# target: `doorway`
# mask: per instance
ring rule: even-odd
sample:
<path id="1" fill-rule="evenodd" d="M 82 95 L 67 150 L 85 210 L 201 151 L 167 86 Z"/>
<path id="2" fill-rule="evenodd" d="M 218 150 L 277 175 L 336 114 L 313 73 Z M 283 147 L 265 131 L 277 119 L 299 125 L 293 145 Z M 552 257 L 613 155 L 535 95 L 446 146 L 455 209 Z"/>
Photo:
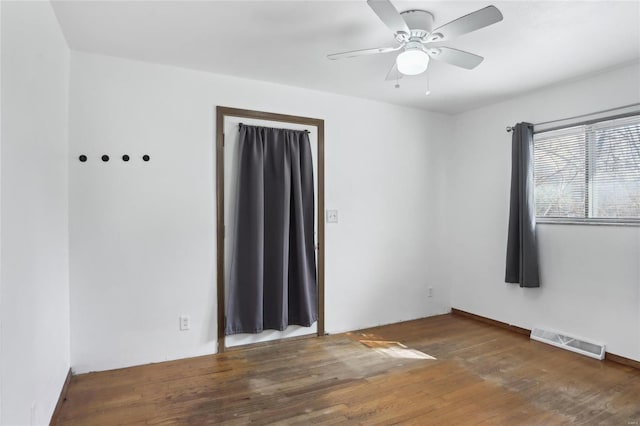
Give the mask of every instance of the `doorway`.
<path id="1" fill-rule="evenodd" d="M 324 224 L 323 220 L 324 202 L 324 120 L 318 119 L 217 106 L 216 124 L 216 163 L 217 167 L 216 178 L 217 204 L 217 243 L 218 353 L 228 348 L 288 338 L 312 335 L 324 336 Z M 314 230 L 316 253 L 318 304 L 318 321 L 310 327 L 290 326 L 285 331 L 267 330 L 261 333 L 225 336 L 226 316 L 226 303 L 233 240 L 235 197 L 237 178 L 238 143 L 239 127 L 241 123 L 246 125 L 287 128 L 294 130 L 308 130 L 311 147 L 314 173 L 314 195 L 316 208 L 314 218 Z"/>

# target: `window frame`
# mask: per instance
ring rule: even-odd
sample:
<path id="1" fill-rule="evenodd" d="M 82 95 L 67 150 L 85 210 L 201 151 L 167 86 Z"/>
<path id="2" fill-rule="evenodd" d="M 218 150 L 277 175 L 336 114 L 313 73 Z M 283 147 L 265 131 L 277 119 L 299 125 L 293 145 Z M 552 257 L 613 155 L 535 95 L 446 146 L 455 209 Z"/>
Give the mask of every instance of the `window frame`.
<path id="1" fill-rule="evenodd" d="M 593 181 L 590 176 L 590 172 L 594 168 L 595 160 L 594 149 L 595 145 L 593 140 L 595 135 L 597 124 L 622 118 L 636 117 L 640 124 L 640 111 L 634 111 L 634 112 L 590 120 L 577 123 L 573 123 L 542 130 L 534 130 L 533 148 L 534 152 L 536 143 L 535 139 L 536 135 L 540 135 L 546 133 L 581 126 L 585 126 L 585 162 L 584 167 L 586 184 L 585 191 L 585 218 L 565 217 L 539 217 L 533 208 L 537 224 L 587 225 L 624 226 L 640 227 L 640 218 L 598 218 L 590 217 L 593 213 L 592 192 L 593 194 Z M 535 154 L 533 156 L 534 177 L 535 175 Z M 535 195 L 535 182 L 534 185 L 534 202 L 537 201 Z"/>

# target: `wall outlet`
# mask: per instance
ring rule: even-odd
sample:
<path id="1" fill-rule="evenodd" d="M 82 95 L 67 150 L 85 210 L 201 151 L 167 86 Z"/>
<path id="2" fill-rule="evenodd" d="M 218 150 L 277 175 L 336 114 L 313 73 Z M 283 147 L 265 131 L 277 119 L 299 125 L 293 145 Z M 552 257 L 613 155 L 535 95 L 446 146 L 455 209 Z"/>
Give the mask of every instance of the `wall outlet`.
<path id="1" fill-rule="evenodd" d="M 326 222 L 329 223 L 338 223 L 338 210 L 327 210 L 326 213 Z"/>
<path id="2" fill-rule="evenodd" d="M 428 290 L 428 297 L 431 297 L 429 298 L 433 297 L 433 287 L 429 287 Z"/>
<path id="3" fill-rule="evenodd" d="M 179 327 L 181 331 L 185 331 L 190 329 L 190 317 L 187 315 L 181 315 L 179 318 Z"/>

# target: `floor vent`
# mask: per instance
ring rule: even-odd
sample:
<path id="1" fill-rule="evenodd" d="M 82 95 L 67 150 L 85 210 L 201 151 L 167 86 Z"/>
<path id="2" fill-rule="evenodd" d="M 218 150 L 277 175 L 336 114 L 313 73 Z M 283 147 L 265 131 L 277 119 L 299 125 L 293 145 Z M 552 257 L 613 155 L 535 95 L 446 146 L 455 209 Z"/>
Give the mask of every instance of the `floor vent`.
<path id="1" fill-rule="evenodd" d="M 531 332 L 530 338 L 537 341 L 545 343 L 584 355 L 601 360 L 605 358 L 605 345 L 591 342 L 558 333 L 558 332 L 534 328 Z"/>

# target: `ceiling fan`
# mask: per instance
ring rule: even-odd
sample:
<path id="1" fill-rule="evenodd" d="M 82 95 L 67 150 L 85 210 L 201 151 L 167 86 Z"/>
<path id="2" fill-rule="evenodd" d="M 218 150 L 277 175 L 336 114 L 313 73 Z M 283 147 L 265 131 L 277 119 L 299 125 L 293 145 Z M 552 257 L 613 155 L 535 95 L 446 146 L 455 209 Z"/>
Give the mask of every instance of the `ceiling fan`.
<path id="1" fill-rule="evenodd" d="M 503 17 L 500 11 L 494 6 L 488 6 L 433 29 L 434 16 L 429 12 L 424 10 L 409 10 L 399 13 L 389 0 L 367 0 L 367 3 L 386 26 L 393 31 L 397 46 L 368 49 L 331 54 L 326 57 L 332 60 L 375 54 L 386 53 L 400 51 L 393 66 L 387 75 L 386 80 L 396 80 L 405 75 L 417 75 L 426 71 L 430 58 L 438 60 L 467 69 L 473 69 L 483 61 L 483 57 L 467 52 L 443 46 L 433 46 L 429 44 L 450 40 L 458 36 L 475 31 L 501 21 Z"/>

